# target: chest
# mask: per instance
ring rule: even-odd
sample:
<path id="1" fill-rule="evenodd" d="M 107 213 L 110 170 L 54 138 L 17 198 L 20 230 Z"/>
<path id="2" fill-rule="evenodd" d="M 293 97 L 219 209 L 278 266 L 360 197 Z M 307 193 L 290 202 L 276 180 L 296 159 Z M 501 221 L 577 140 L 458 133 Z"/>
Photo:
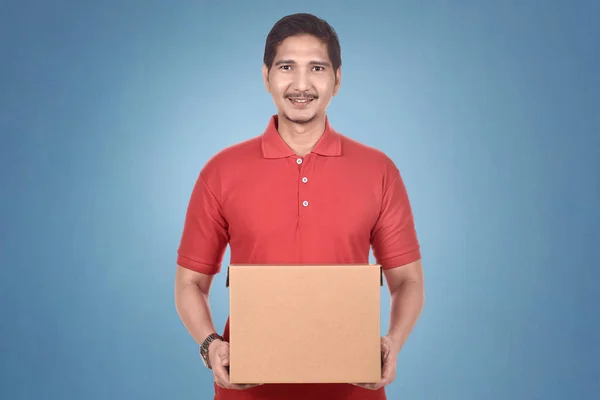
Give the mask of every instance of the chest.
<path id="1" fill-rule="evenodd" d="M 270 237 L 303 226 L 320 229 L 332 236 L 368 236 L 379 215 L 382 198 L 380 179 L 377 175 L 348 164 L 337 158 L 321 157 L 307 157 L 299 160 L 295 159 L 271 160 L 260 167 L 249 170 L 240 169 L 239 175 L 226 190 L 226 200 L 223 209 L 231 235 L 256 237 L 262 235 Z"/>

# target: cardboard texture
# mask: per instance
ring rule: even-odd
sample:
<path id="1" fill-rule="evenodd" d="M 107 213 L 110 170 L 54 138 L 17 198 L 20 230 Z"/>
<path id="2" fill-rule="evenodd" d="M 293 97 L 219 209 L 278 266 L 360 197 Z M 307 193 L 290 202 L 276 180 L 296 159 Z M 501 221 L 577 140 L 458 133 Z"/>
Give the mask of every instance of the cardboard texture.
<path id="1" fill-rule="evenodd" d="M 378 382 L 381 376 L 380 311 L 380 293 L 382 282 L 382 274 L 380 265 L 230 265 L 227 280 L 230 292 L 230 382 L 235 383 L 363 383 Z"/>

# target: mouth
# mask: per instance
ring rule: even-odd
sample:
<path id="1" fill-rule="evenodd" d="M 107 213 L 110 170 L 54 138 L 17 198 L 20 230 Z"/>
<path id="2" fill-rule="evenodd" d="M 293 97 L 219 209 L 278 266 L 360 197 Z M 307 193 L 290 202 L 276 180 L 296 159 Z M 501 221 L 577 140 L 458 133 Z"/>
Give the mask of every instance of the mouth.
<path id="1" fill-rule="evenodd" d="M 288 98 L 288 99 L 292 104 L 293 105 L 298 108 L 302 108 L 306 107 L 311 103 L 313 102 L 314 98 Z"/>

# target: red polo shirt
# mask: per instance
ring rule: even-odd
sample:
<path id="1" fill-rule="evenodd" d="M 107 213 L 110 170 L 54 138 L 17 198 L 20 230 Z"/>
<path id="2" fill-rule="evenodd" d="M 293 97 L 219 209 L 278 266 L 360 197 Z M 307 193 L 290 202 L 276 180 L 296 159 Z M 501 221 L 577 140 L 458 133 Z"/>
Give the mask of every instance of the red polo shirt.
<path id="1" fill-rule="evenodd" d="M 303 157 L 296 156 L 277 133 L 277 116 L 273 116 L 262 135 L 225 149 L 210 159 L 201 172 L 193 190 L 187 212 L 177 260 L 180 266 L 206 274 L 219 273 L 226 246 L 230 246 L 231 264 L 339 264 L 368 263 L 371 246 L 377 262 L 387 269 L 404 265 L 420 259 L 420 250 L 407 193 L 397 167 L 384 153 L 348 138 L 333 130 L 327 121 L 325 131 L 311 153 Z M 240 391 L 223 389 L 215 385 L 217 400 L 285 399 L 338 400 L 380 400 L 386 398 L 384 389 L 373 391 L 347 384 L 267 385 Z M 229 339 L 229 319 L 223 333 L 225 340 Z"/>

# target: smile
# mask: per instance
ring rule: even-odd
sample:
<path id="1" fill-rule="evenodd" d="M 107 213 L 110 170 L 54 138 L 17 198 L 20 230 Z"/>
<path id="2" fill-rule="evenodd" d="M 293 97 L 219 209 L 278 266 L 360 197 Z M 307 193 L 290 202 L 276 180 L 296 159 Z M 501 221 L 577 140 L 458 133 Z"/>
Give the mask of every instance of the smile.
<path id="1" fill-rule="evenodd" d="M 302 107 L 307 105 L 311 103 L 314 100 L 310 98 L 291 98 L 289 99 L 293 105 Z"/>

